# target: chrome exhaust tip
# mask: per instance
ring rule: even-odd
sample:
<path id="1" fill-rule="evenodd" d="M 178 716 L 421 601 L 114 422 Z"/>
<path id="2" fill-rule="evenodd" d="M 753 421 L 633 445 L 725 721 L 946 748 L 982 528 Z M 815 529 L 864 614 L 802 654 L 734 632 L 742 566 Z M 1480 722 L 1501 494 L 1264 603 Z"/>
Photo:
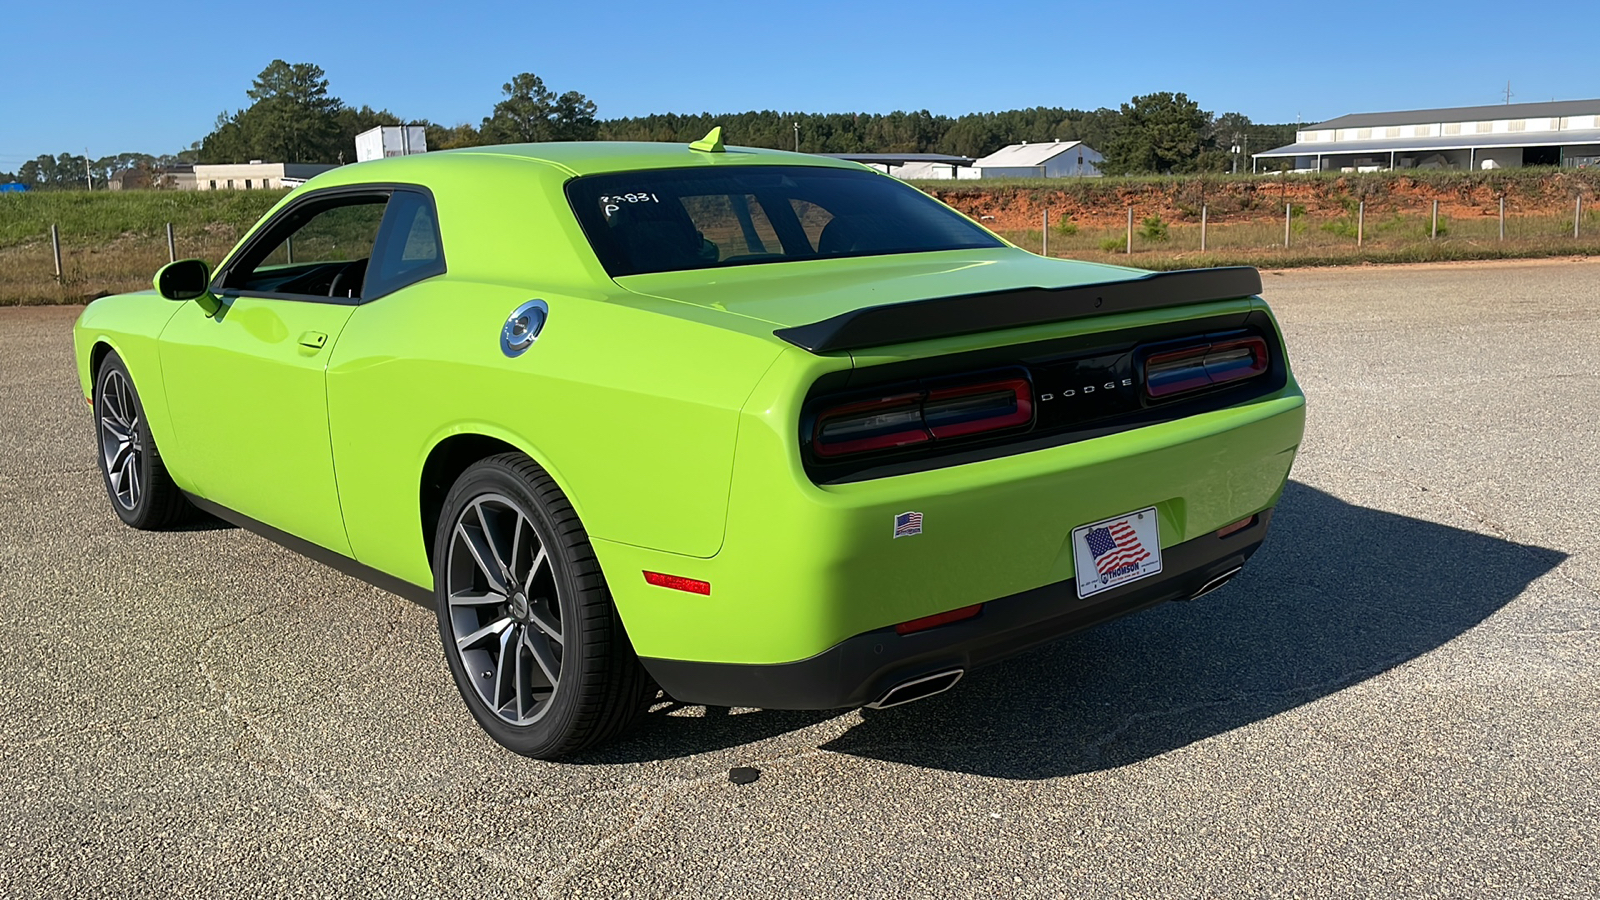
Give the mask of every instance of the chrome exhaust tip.
<path id="1" fill-rule="evenodd" d="M 1207 582 L 1198 590 L 1189 597 L 1190 600 L 1197 599 L 1221 587 L 1231 580 L 1242 571 L 1242 565 L 1218 575 Z"/>
<path id="2" fill-rule="evenodd" d="M 965 670 L 957 668 L 943 671 L 909 680 L 896 685 L 877 700 L 866 704 L 867 708 L 882 709 L 902 705 L 947 691 L 955 685 L 963 676 Z"/>

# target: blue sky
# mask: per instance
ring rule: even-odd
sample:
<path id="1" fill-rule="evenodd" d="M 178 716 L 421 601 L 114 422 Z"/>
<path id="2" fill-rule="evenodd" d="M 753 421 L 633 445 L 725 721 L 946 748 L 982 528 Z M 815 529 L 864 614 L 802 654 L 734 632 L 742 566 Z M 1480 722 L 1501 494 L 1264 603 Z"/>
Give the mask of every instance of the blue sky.
<path id="1" fill-rule="evenodd" d="M 1035 106 L 1112 107 L 1138 93 L 1183 90 L 1211 112 L 1237 110 L 1260 122 L 1317 121 L 1348 112 L 1496 103 L 1508 79 L 1518 101 L 1600 97 L 1593 39 L 1600 15 L 1581 3 L 1527 17 L 1513 4 L 1325 4 L 1034 2 L 925 2 L 918 4 L 715 2 L 428 3 L 410 0 L 373 4 L 276 2 L 254 5 L 177 0 L 155 6 L 11 4 L 0 50 L 0 171 L 42 152 L 173 152 L 206 135 L 219 112 L 244 107 L 250 80 L 273 58 L 320 64 L 341 99 L 447 124 L 479 121 L 499 98 L 499 86 L 517 72 L 533 71 L 557 91 L 580 90 L 597 103 L 601 117 L 664 112 L 739 111 L 754 108 L 817 111 L 924 109 L 945 114 Z"/>

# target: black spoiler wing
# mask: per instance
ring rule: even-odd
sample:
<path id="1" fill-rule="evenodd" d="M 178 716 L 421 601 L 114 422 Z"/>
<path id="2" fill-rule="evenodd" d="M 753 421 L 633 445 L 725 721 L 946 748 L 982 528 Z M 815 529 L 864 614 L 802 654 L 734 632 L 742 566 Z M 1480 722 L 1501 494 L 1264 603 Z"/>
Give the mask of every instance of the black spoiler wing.
<path id="1" fill-rule="evenodd" d="M 816 354 L 903 343 L 1139 310 L 1179 306 L 1258 295 L 1263 287 L 1258 270 L 1252 267 L 1224 267 L 1152 273 L 1138 278 L 1060 288 L 1022 288 L 922 300 L 864 308 L 809 324 L 775 330 L 777 337 Z"/>

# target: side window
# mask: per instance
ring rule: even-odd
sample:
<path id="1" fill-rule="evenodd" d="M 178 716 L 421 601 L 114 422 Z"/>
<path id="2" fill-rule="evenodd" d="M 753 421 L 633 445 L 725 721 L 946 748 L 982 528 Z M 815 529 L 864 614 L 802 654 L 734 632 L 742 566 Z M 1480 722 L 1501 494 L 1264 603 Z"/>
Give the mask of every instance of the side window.
<path id="1" fill-rule="evenodd" d="M 362 297 L 363 283 L 388 200 L 384 194 L 335 198 L 302 206 L 269 225 L 265 241 L 252 248 L 229 270 L 222 287 L 248 291 L 350 300 Z"/>
<path id="2" fill-rule="evenodd" d="M 434 206 L 428 195 L 415 191 L 397 190 L 390 200 L 368 272 L 362 299 L 372 299 L 446 271 L 444 256 Z"/>

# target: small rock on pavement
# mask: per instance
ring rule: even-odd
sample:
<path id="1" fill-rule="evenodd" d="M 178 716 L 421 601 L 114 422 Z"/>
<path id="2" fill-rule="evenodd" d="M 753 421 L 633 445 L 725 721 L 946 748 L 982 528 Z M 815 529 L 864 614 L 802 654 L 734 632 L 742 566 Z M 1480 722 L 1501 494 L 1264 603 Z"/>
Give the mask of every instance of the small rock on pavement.
<path id="1" fill-rule="evenodd" d="M 729 781 L 734 784 L 741 785 L 752 783 L 759 779 L 761 772 L 759 769 L 751 767 L 735 767 L 730 769 L 728 775 Z"/>

